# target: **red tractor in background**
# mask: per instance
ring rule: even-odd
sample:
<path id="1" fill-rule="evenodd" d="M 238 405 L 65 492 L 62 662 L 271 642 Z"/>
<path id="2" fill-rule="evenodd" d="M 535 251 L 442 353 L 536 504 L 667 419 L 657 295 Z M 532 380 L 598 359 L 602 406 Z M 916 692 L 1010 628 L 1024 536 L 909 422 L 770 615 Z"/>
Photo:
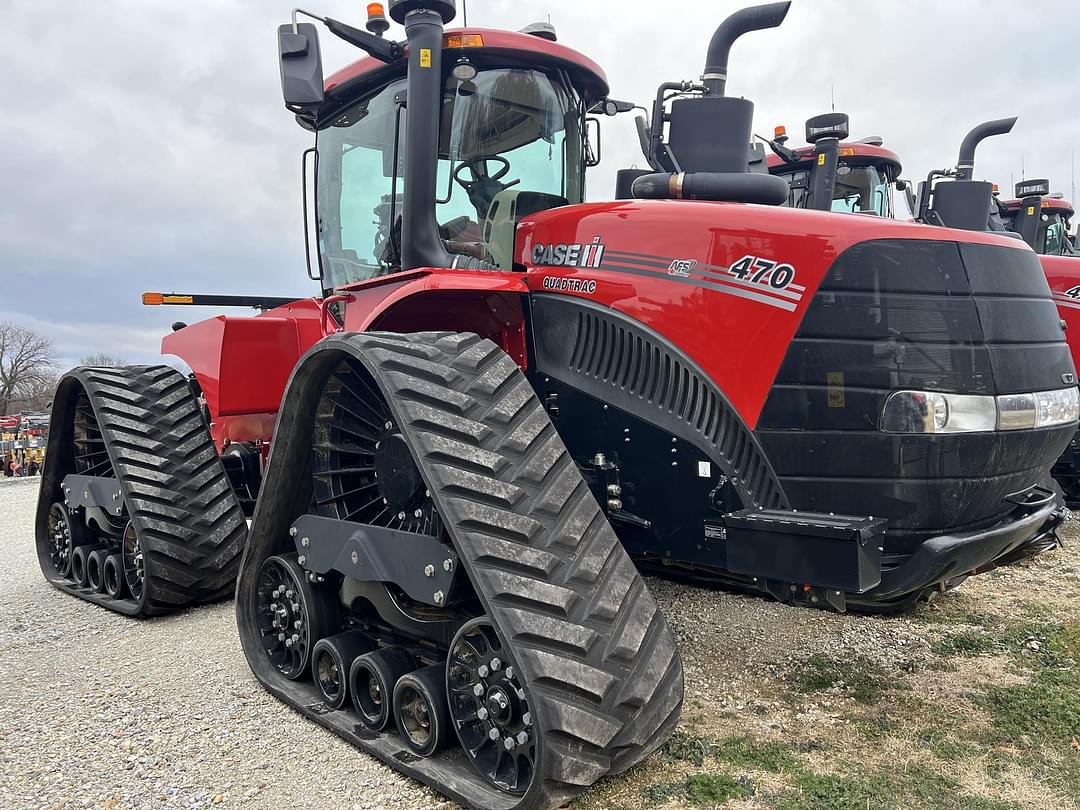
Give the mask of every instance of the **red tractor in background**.
<path id="1" fill-rule="evenodd" d="M 235 591 L 239 634 L 252 671 L 270 692 L 341 737 L 469 807 L 556 808 L 606 774 L 624 771 L 660 746 L 679 719 L 683 674 L 675 641 L 636 566 L 833 609 L 901 610 L 1053 533 L 1063 515 L 1043 480 L 1078 426 L 1076 374 L 1037 257 L 1014 238 L 787 208 L 789 184 L 769 174 L 750 147 L 753 103 L 725 95 L 729 52 L 738 36 L 781 24 L 787 1 L 741 10 L 715 30 L 699 82 L 665 82 L 640 133 L 651 170 L 619 177 L 629 199 L 584 203 L 589 111 L 618 109 L 600 66 L 541 31 L 443 30 L 456 14 L 453 0 L 397 0 L 388 6 L 406 39 L 391 42 L 380 6 L 372 4 L 366 32 L 328 17 L 316 20 L 369 55 L 324 81 L 316 25 L 295 20 L 278 30 L 285 107 L 314 135 L 312 244 L 321 296 L 291 303 L 252 298 L 264 314 L 177 326 L 162 344 L 192 367 L 193 385 L 168 368 L 78 369 L 65 377 L 57 396 L 37 523 L 41 569 L 58 588 L 116 609 L 144 613 L 222 593 L 243 545 L 243 502 L 258 492 Z M 89 545 L 122 566 L 119 594 L 80 581 L 64 566 Z M 201 303 L 197 296 L 161 296 L 150 303 Z"/>
<path id="2" fill-rule="evenodd" d="M 987 137 L 1009 133 L 1017 119 L 1007 118 L 978 125 L 965 138 L 956 170 L 935 170 L 920 186 L 918 195 L 913 194 L 909 183 L 899 179 L 899 158 L 876 143 L 844 142 L 848 122 L 843 114 L 827 114 L 807 122 L 808 140 L 814 139 L 823 121 L 831 121 L 843 134 L 838 138 L 791 151 L 779 129 L 768 160 L 769 171 L 790 181 L 789 206 L 812 208 L 894 216 L 889 185 L 907 195 L 909 209 L 919 222 L 975 230 L 1005 232 L 1031 246 L 1040 256 L 1040 261 L 1065 329 L 1075 364 L 1080 365 L 1080 255 L 1068 233 L 1074 210 L 1069 201 L 1050 195 L 1047 180 L 1026 180 L 1016 184 L 1017 199 L 1003 202 L 997 198 L 996 185 L 971 180 L 976 146 Z M 1080 506 L 1080 437 L 1078 433 L 1053 469 L 1053 476 L 1060 485 L 1069 506 Z"/>

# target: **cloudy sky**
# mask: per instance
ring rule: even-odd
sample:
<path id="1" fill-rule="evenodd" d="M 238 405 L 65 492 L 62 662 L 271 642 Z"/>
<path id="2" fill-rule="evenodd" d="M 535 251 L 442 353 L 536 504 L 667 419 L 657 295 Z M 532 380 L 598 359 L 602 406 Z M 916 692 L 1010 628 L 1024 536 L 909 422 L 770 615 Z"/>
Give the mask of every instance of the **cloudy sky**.
<path id="1" fill-rule="evenodd" d="M 140 362 L 152 362 L 169 323 L 216 314 L 189 309 L 141 307 L 142 290 L 309 295 L 318 291 L 305 279 L 299 197 L 300 154 L 311 139 L 281 107 L 275 27 L 288 19 L 294 0 L 0 0 L 7 33 L 0 51 L 0 162 L 4 193 L 0 199 L 0 318 L 39 328 L 53 338 L 64 366 L 98 350 Z M 978 121 L 1019 114 L 1015 133 L 983 143 L 976 174 L 1007 186 L 1022 175 L 1051 177 L 1054 190 L 1072 193 L 1072 154 L 1080 145 L 1080 95 L 1075 70 L 1080 4 L 1067 0 L 1040 5 L 1009 0 L 797 0 L 781 29 L 749 35 L 734 48 L 728 90 L 756 101 L 756 132 L 784 122 L 800 142 L 804 119 L 831 106 L 850 114 L 854 137 L 879 133 L 902 157 L 906 176 L 915 180 L 934 167 L 952 166 L 963 134 Z M 742 4 L 737 0 L 469 0 L 471 24 L 515 29 L 550 16 L 564 43 L 588 53 L 607 69 L 615 97 L 645 103 L 661 81 L 699 77 L 709 36 L 716 24 Z M 605 120 L 604 164 L 590 174 L 590 198 L 609 198 L 616 169 L 642 162 L 630 116 Z M 361 25 L 365 3 L 359 0 L 308 0 L 311 9 Z M 357 57 L 350 47 L 323 35 L 327 73 Z"/>

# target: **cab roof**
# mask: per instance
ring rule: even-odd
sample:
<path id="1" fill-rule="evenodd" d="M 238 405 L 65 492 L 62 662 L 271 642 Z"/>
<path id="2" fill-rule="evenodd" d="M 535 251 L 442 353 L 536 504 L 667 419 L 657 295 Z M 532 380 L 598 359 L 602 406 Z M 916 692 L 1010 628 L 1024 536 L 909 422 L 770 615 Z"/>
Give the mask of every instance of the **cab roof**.
<path id="1" fill-rule="evenodd" d="M 898 155 L 890 150 L 872 144 L 844 142 L 840 144 L 840 159 L 862 158 L 868 163 L 879 163 L 884 162 L 892 164 L 894 171 L 894 176 L 898 176 L 902 168 Z M 786 168 L 793 169 L 807 167 L 812 161 L 816 147 L 808 145 L 794 150 L 799 160 L 796 164 L 788 164 L 781 158 L 773 153 L 767 154 L 767 162 L 770 172 Z"/>
<path id="2" fill-rule="evenodd" d="M 1042 199 L 1042 209 L 1052 211 L 1062 212 L 1066 217 L 1071 217 L 1075 212 L 1072 203 L 1064 199 L 1047 197 Z M 1020 208 L 1023 201 L 1018 199 L 1004 200 L 1004 204 L 1011 214 Z"/>
<path id="3" fill-rule="evenodd" d="M 460 54 L 479 54 L 508 57 L 516 61 L 566 69 L 589 104 L 605 97 L 609 91 L 608 80 L 602 68 L 595 62 L 578 51 L 536 35 L 510 31 L 469 27 L 447 30 L 444 35 L 444 47 L 446 56 L 453 60 Z M 325 81 L 326 91 L 347 90 L 348 86 L 382 74 L 383 70 L 394 67 L 372 57 L 365 57 L 336 72 Z M 403 43 L 404 53 L 408 51 L 407 45 Z"/>

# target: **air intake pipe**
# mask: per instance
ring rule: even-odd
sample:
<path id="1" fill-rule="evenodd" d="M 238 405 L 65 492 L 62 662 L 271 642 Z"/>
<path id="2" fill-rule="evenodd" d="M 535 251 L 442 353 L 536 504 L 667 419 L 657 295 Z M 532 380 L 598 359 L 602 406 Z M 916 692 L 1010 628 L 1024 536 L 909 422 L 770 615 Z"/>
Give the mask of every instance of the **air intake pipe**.
<path id="1" fill-rule="evenodd" d="M 956 180 L 972 180 L 975 162 L 975 151 L 978 145 L 986 138 L 1011 132 L 1017 120 L 1017 116 L 985 122 L 975 127 L 967 134 L 961 144 L 957 166 Z"/>
<path id="2" fill-rule="evenodd" d="M 430 267 L 470 269 L 499 269 L 489 263 L 447 251 L 439 233 L 435 210 L 439 139 L 443 92 L 442 65 L 444 26 L 456 17 L 455 0 L 397 0 L 390 3 L 389 14 L 398 23 L 404 25 L 408 44 L 407 112 L 406 118 L 404 198 L 403 202 L 401 262 L 403 270 Z"/>
<path id="3" fill-rule="evenodd" d="M 703 84 L 709 94 L 723 96 L 725 92 L 728 64 L 731 47 L 738 38 L 749 32 L 777 27 L 782 23 L 790 7 L 790 0 L 746 8 L 731 15 L 720 25 L 714 34 L 709 46 L 703 78 Z"/>

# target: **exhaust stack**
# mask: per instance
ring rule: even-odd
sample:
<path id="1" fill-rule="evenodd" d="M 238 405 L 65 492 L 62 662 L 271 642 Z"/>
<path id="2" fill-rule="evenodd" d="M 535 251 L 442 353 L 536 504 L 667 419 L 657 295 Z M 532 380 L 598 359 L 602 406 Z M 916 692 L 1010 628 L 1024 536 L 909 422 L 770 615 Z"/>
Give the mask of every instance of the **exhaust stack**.
<path id="1" fill-rule="evenodd" d="M 986 138 L 1010 133 L 1017 120 L 1017 116 L 989 121 L 976 126 L 967 134 L 961 144 L 957 166 L 956 180 L 972 180 L 975 162 L 975 151 L 978 145 Z"/>
<path id="2" fill-rule="evenodd" d="M 408 64 L 404 194 L 402 217 L 401 264 L 403 270 L 430 267 L 493 269 L 488 263 L 462 255 L 451 254 L 446 249 L 439 234 L 435 210 L 439 137 L 443 87 L 442 79 L 443 27 L 457 16 L 455 0 L 392 0 L 388 11 L 392 19 L 405 27 L 408 44 Z"/>
<path id="3" fill-rule="evenodd" d="M 723 96 L 725 91 L 730 50 L 735 41 L 744 34 L 754 31 L 778 27 L 783 21 L 790 8 L 790 0 L 746 8 L 732 14 L 720 25 L 714 34 L 710 43 L 702 82 L 709 94 Z"/>

